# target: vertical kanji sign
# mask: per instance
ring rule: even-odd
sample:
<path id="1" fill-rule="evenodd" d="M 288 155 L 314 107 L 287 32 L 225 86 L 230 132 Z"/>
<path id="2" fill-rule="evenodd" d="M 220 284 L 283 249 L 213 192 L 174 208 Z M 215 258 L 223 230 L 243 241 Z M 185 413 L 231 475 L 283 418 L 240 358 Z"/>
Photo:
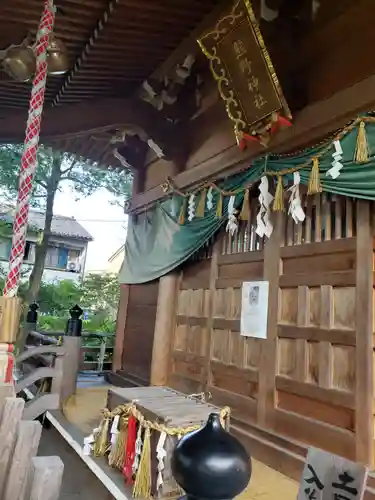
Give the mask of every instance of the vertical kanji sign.
<path id="1" fill-rule="evenodd" d="M 337 456 L 315 448 L 310 448 L 306 460 L 301 479 L 298 496 L 298 500 L 362 500 L 365 489 L 368 471 L 365 465 L 352 462 L 342 457 Z"/>
<path id="2" fill-rule="evenodd" d="M 223 13 L 214 26 L 202 35 L 198 40 L 201 49 L 210 62 L 210 69 L 217 83 L 219 92 L 225 104 L 228 116 L 233 123 L 236 134 L 242 133 L 253 134 L 258 133 L 270 124 L 279 115 L 289 119 L 291 115 L 274 68 L 268 53 L 252 8 L 250 0 L 235 0 L 231 10 Z"/>

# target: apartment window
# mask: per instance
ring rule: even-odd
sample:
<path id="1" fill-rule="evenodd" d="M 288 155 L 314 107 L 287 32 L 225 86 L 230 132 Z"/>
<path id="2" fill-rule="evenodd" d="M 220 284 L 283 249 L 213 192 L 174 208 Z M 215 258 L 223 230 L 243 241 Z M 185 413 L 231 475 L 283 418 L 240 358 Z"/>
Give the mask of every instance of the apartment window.
<path id="1" fill-rule="evenodd" d="M 60 269 L 65 269 L 67 268 L 68 260 L 68 256 L 69 250 L 66 248 L 58 248 L 58 263 L 57 267 Z"/>
<path id="2" fill-rule="evenodd" d="M 0 260 L 9 260 L 10 255 L 11 247 L 12 242 L 11 239 L 1 239 L 0 242 Z"/>
<path id="3" fill-rule="evenodd" d="M 27 240 L 25 244 L 24 259 L 22 260 L 27 261 L 31 260 L 30 259 L 31 253 L 31 243 L 28 241 Z"/>
<path id="4" fill-rule="evenodd" d="M 48 267 L 57 268 L 58 266 L 58 248 L 56 247 L 48 247 L 45 262 L 45 266 Z"/>

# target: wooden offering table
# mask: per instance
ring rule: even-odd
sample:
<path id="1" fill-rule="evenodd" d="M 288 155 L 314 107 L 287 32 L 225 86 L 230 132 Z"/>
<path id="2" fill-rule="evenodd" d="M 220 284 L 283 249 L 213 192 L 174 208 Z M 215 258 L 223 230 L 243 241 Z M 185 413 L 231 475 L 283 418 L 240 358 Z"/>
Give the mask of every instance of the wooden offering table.
<path id="1" fill-rule="evenodd" d="M 107 406 L 109 410 L 113 411 L 120 406 L 132 403 L 145 420 L 157 423 L 171 431 L 170 433 L 156 430 L 154 429 L 151 435 L 151 493 L 153 497 L 163 497 L 174 496 L 180 493 L 179 487 L 173 479 L 170 462 L 172 453 L 176 443 L 181 436 L 174 431 L 178 428 L 185 429 L 199 427 L 205 423 L 211 413 L 220 413 L 224 418 L 226 428 L 229 424 L 229 414 L 217 407 L 192 396 L 188 396 L 166 387 L 139 387 L 137 388 L 113 388 L 109 389 Z"/>

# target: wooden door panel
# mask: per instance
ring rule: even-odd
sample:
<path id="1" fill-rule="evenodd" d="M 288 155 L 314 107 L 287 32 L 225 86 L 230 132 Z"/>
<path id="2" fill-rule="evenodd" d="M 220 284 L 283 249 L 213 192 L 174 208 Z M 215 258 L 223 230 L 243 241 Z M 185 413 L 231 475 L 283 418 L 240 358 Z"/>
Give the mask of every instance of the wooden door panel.
<path id="1" fill-rule="evenodd" d="M 125 328 L 123 353 L 122 356 L 122 367 L 124 371 L 141 379 L 146 382 L 149 382 L 150 376 L 152 353 L 158 293 L 158 282 L 152 282 L 141 285 L 130 285 L 128 306 L 127 309 L 127 318 Z"/>

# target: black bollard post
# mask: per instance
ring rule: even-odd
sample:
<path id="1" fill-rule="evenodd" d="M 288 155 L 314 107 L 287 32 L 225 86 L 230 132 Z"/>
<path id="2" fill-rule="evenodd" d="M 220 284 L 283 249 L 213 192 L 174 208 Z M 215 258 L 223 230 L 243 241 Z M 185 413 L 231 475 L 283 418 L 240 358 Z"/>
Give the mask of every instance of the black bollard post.
<path id="1" fill-rule="evenodd" d="M 69 318 L 67 322 L 65 331 L 66 335 L 76 337 L 80 337 L 82 332 L 82 321 L 79 317 L 83 314 L 83 310 L 76 304 L 76 305 L 69 310 L 69 311 L 71 318 Z"/>
<path id="2" fill-rule="evenodd" d="M 61 404 L 69 397 L 76 392 L 77 381 L 81 362 L 81 345 L 82 321 L 80 317 L 83 313 L 83 311 L 77 304 L 69 310 L 71 318 L 67 322 L 63 344 L 66 353 L 64 357 L 63 380 L 60 393 L 60 400 Z"/>
<path id="3" fill-rule="evenodd" d="M 37 330 L 38 312 L 39 307 L 37 303 L 33 303 L 29 305 L 29 308 L 26 316 L 26 320 L 24 324 L 23 332 L 21 341 L 19 345 L 20 352 L 23 351 L 27 342 L 30 332 Z"/>
<path id="4" fill-rule="evenodd" d="M 30 324 L 34 324 L 35 329 L 38 319 L 38 312 L 39 307 L 37 303 L 33 303 L 29 305 L 29 309 L 27 313 L 26 320 L 26 322 Z"/>
<path id="5" fill-rule="evenodd" d="M 187 494 L 180 499 L 193 500 L 231 500 L 242 492 L 247 486 L 251 477 L 251 459 L 242 444 L 222 427 L 219 415 L 212 413 L 204 427 L 185 436 L 177 445 L 172 455 L 172 470 L 175 480 Z"/>

